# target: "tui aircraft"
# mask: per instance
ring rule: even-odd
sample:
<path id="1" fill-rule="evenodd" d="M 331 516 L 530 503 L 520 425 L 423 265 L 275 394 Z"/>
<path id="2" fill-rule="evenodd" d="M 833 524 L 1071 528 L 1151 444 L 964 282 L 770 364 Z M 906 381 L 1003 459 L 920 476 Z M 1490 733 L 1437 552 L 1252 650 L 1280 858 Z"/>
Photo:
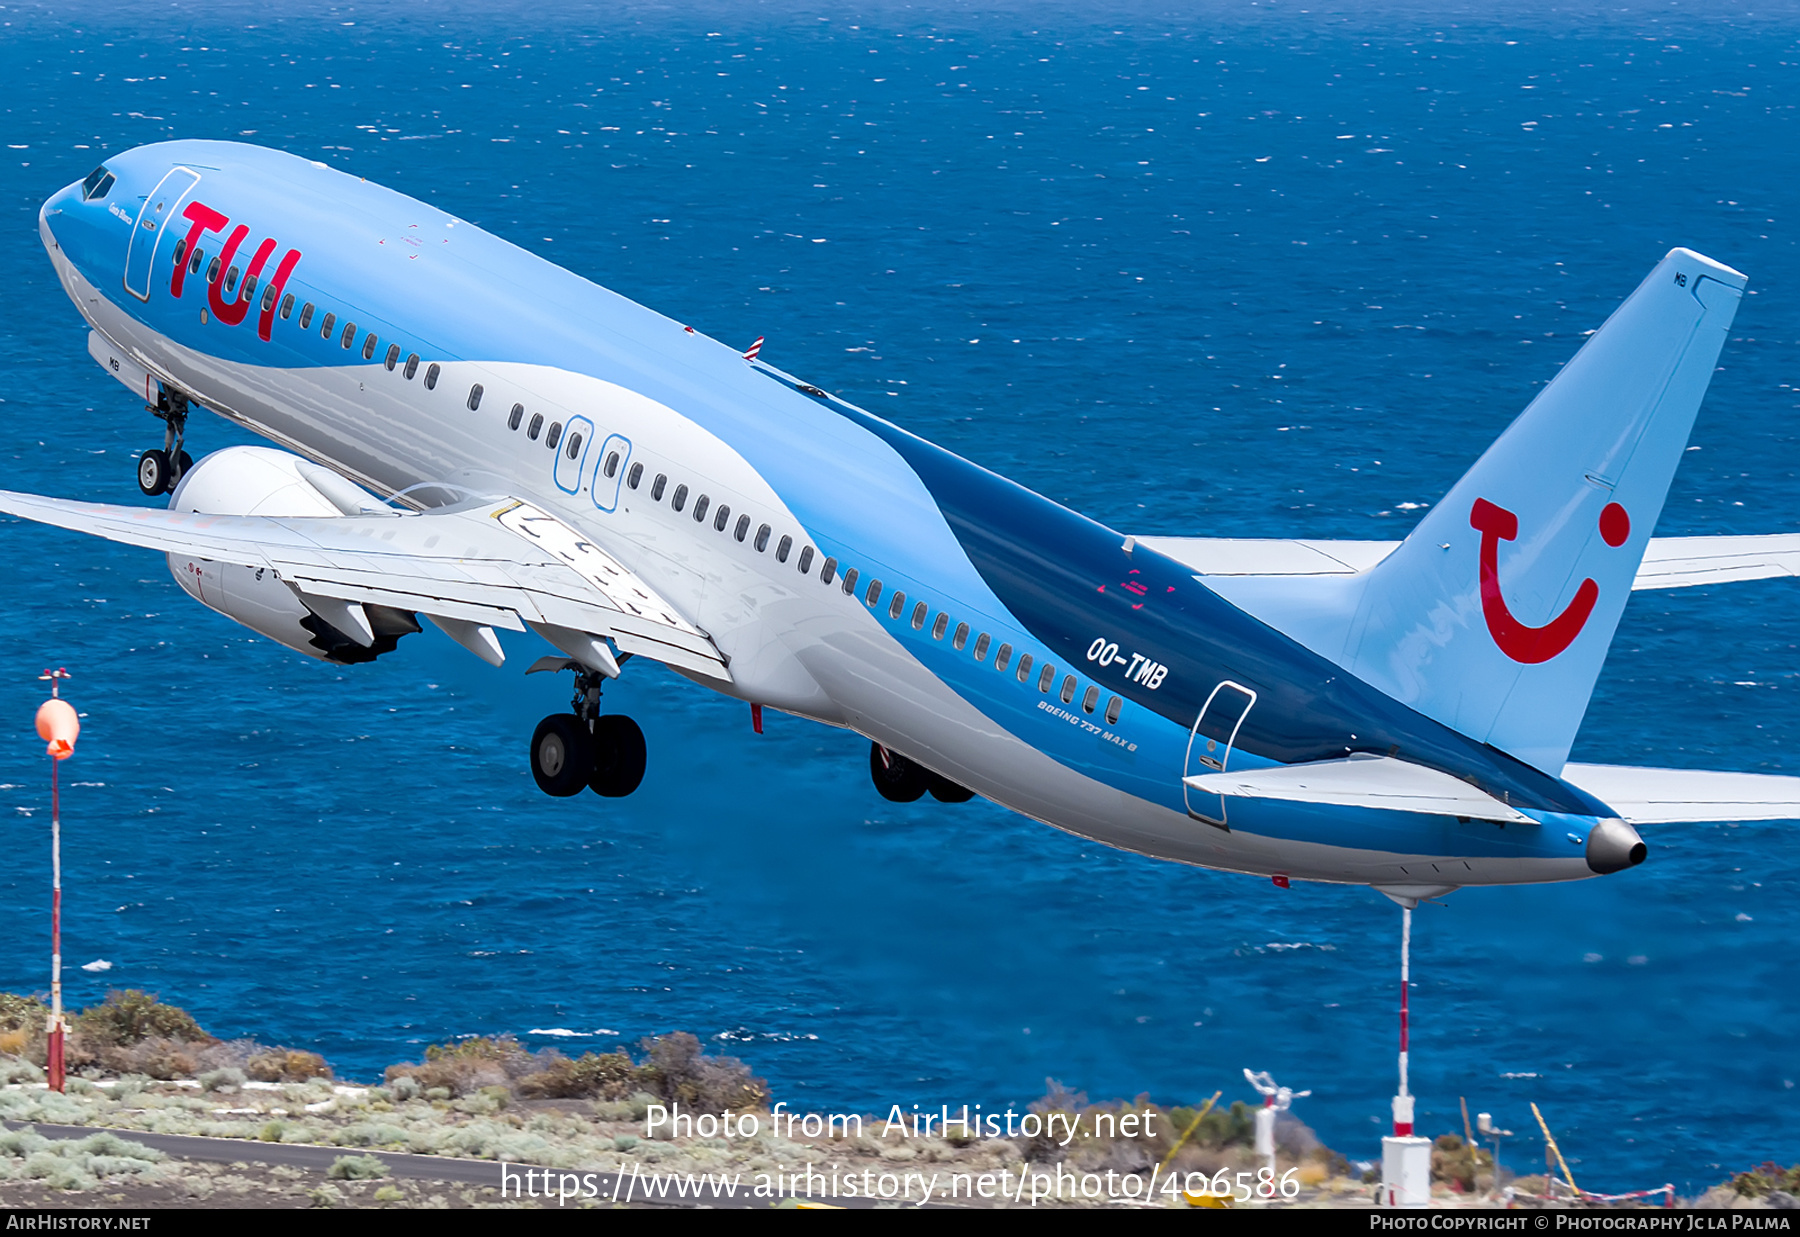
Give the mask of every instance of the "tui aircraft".
<path id="1" fill-rule="evenodd" d="M 1653 539 L 1652 534 L 1746 282 L 1740 273 L 1685 248 L 1671 251 L 1403 542 L 1250 541 L 1128 535 L 1082 516 L 766 363 L 641 306 L 427 204 L 292 154 L 236 143 L 176 140 L 120 153 L 42 205 L 39 233 L 67 293 L 89 326 L 89 353 L 164 421 L 164 444 L 139 457 L 138 485 L 168 507 L 93 504 L 0 491 L 1 512 L 164 552 L 179 584 L 199 602 L 305 655 L 351 665 L 390 654 L 423 617 L 495 667 L 505 659 L 495 630 L 534 631 L 556 650 L 531 669 L 573 672 L 573 707 L 540 723 L 529 750 L 535 781 L 552 796 L 631 794 L 646 768 L 642 730 L 602 706 L 602 689 L 632 657 L 648 658 L 728 696 L 867 736 L 874 787 L 890 800 L 986 798 L 1068 832 L 1153 856 L 1275 878 L 1368 884 L 1407 906 L 1463 886 L 1571 880 L 1634 867 L 1647 853 L 1635 825 L 1800 817 L 1800 777 L 1577 765 L 1566 759 L 1630 592 L 1800 572 L 1800 535 Z M 276 445 L 226 448 L 193 462 L 183 444 L 196 405 L 247 427 Z"/>

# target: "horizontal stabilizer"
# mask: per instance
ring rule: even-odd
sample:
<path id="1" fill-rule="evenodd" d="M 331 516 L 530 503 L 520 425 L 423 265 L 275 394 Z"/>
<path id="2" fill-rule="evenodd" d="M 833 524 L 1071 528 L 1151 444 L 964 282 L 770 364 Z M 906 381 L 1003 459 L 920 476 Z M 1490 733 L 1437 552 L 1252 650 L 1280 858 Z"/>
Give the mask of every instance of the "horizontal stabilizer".
<path id="1" fill-rule="evenodd" d="M 1378 564 L 1401 545 L 1396 541 L 1368 541 L 1256 538 L 1201 538 L 1152 535 L 1136 537 L 1135 542 L 1190 567 L 1229 599 L 1239 602 L 1230 580 L 1355 575 Z M 1633 591 L 1800 576 L 1800 533 L 1651 538 L 1633 581 Z M 1257 615 L 1279 628 L 1278 612 Z M 1244 605 L 1255 606 L 1254 594 L 1246 593 Z"/>
<path id="2" fill-rule="evenodd" d="M 1573 764 L 1564 767 L 1563 779 L 1605 802 L 1629 823 L 1642 824 L 1800 820 L 1800 777 L 1779 775 Z"/>
<path id="3" fill-rule="evenodd" d="M 1357 753 L 1342 759 L 1195 776 L 1184 779 L 1189 787 L 1218 795 L 1401 811 L 1531 824 L 1537 821 L 1452 775 L 1391 757 Z"/>

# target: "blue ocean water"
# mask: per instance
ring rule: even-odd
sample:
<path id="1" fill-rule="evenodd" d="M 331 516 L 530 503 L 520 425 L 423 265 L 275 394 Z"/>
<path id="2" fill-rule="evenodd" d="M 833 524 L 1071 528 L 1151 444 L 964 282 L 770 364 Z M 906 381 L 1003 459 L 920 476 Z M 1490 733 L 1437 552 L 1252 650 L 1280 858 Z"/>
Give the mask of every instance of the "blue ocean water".
<path id="1" fill-rule="evenodd" d="M 1748 272 L 1752 283 L 1658 532 L 1773 532 L 1800 528 L 1796 93 L 1800 7 L 1672 4 L 820 5 L 743 5 L 173 4 L 127 14 L 107 5 L 0 4 L 0 486 L 132 503 L 131 460 L 159 428 L 96 366 L 34 234 L 37 204 L 113 151 L 170 136 L 240 138 L 316 157 L 429 200 L 731 343 L 765 335 L 774 362 L 1127 532 L 1395 538 L 1436 499 L 1671 245 L 1689 245 Z M 510 1032 L 576 1049 L 687 1028 L 746 1058 L 790 1101 L 836 1110 L 1034 1099 L 1052 1076 L 1095 1097 L 1240 1095 L 1245 1065 L 1312 1092 L 1296 1112 L 1352 1158 L 1374 1155 L 1392 1090 L 1398 910 L 1367 890 L 1271 885 L 1100 849 L 985 804 L 890 806 L 872 794 L 860 739 L 776 715 L 756 738 L 743 707 L 640 663 L 608 695 L 649 733 L 650 776 L 629 801 L 545 800 L 526 772 L 524 739 L 564 686 L 519 674 L 531 644 L 492 672 L 431 631 L 371 667 L 310 663 L 190 603 L 156 555 L 1 520 L 0 712 L 14 720 L 0 757 L 2 988 L 47 985 L 48 795 L 42 749 L 29 730 L 43 666 L 67 665 L 86 728 L 66 792 L 67 947 L 77 1005 L 124 985 L 162 991 L 216 1032 L 312 1047 L 360 1077 L 455 1034 Z M 1413 1075 L 1427 1132 L 1459 1128 L 1458 1096 L 1522 1134 L 1540 1105 L 1587 1187 L 1701 1186 L 1762 1158 L 1796 1159 L 1795 826 L 1657 828 L 1643 869 L 1571 886 L 1461 892 L 1416 916 Z M 1634 596 L 1576 748 L 1583 760 L 1793 772 L 1800 705 L 1800 595 L 1780 581 Z M 196 419 L 190 439 L 205 450 L 244 439 L 222 421 Z"/>

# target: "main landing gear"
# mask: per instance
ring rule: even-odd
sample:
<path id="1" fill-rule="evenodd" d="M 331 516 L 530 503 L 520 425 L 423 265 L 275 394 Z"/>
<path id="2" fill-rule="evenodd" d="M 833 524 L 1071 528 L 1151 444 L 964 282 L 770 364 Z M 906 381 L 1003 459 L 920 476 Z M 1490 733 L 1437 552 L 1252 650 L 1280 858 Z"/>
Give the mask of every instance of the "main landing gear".
<path id="1" fill-rule="evenodd" d="M 164 447 L 145 451 L 137 461 L 137 478 L 140 489 L 146 496 L 155 496 L 169 492 L 193 465 L 192 457 L 182 448 L 189 405 L 184 393 L 165 389 L 159 396 L 156 405 L 146 405 L 148 411 L 165 422 Z"/>
<path id="2" fill-rule="evenodd" d="M 914 802 L 928 792 L 938 801 L 948 803 L 965 803 L 973 797 L 973 792 L 876 743 L 872 743 L 870 759 L 871 776 L 876 789 L 885 799 L 895 802 Z"/>
<path id="3" fill-rule="evenodd" d="M 541 791 L 556 797 L 572 797 L 585 788 L 605 797 L 626 797 L 639 787 L 646 769 L 647 753 L 643 732 L 631 718 L 616 714 L 599 715 L 600 695 L 604 677 L 577 667 L 572 713 L 551 715 L 539 723 L 532 738 L 530 754 L 532 773 Z"/>

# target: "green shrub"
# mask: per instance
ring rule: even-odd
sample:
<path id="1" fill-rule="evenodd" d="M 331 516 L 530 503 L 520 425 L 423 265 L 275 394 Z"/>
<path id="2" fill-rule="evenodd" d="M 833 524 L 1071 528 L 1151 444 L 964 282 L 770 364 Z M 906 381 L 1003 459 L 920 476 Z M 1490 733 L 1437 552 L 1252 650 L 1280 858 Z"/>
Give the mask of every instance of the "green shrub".
<path id="1" fill-rule="evenodd" d="M 73 1029 L 92 1047 L 127 1047 L 151 1039 L 163 1039 L 186 1043 L 210 1043 L 214 1041 L 185 1010 L 161 1003 L 156 995 L 138 990 L 114 991 L 109 993 L 103 1004 L 85 1009 L 72 1020 Z"/>
<path id="2" fill-rule="evenodd" d="M 49 1007 L 37 997 L 0 992 L 0 1032 L 40 1029 L 49 1015 Z"/>
<path id="3" fill-rule="evenodd" d="M 327 1172 L 327 1177 L 336 1180 L 374 1180 L 389 1176 L 389 1169 L 385 1162 L 373 1155 L 341 1156 L 332 1163 Z"/>

